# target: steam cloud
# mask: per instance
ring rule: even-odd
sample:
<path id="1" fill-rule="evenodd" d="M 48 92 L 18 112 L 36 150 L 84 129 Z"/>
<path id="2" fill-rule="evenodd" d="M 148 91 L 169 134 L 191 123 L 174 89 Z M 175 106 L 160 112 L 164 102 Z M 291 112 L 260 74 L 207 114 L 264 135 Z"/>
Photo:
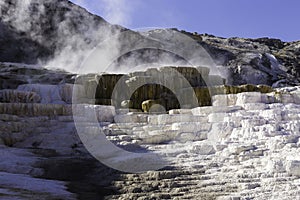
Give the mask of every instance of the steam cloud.
<path id="1" fill-rule="evenodd" d="M 45 0 L 41 1 L 37 0 L 9 0 L 14 2 L 14 8 L 9 8 L 7 13 L 4 14 L 2 20 L 12 25 L 16 30 L 24 32 L 33 40 L 51 49 L 55 46 L 54 58 L 47 62 L 42 64 L 50 68 L 58 68 L 77 73 L 94 73 L 107 71 L 111 70 L 115 72 L 128 72 L 134 70 L 144 69 L 148 67 L 168 65 L 181 65 L 188 64 L 206 66 L 211 68 L 214 64 L 205 50 L 197 45 L 195 41 L 185 35 L 172 30 L 156 30 L 141 32 L 136 32 L 128 30 L 116 25 L 110 25 L 99 17 L 90 14 L 83 9 L 66 1 L 50 0 Z M 102 0 L 98 2 L 104 12 L 105 16 L 111 23 L 126 24 L 130 22 L 130 10 L 124 0 Z M 124 61 L 121 67 L 115 62 L 121 57 Z M 0 2 L 0 8 L 7 6 L 6 0 Z M 75 0 L 82 5 L 87 4 L 87 0 Z M 157 50 L 161 49 L 171 53 L 167 53 L 157 54 Z M 82 63 L 85 63 L 83 71 L 80 67 Z M 143 51 L 143 49 L 152 49 L 153 51 Z M 178 60 L 178 56 L 184 58 Z M 82 62 L 88 57 L 88 61 Z M 95 54 L 95 56 L 88 56 Z"/>
<path id="2" fill-rule="evenodd" d="M 27 37 L 52 50 L 55 57 L 46 63 L 42 63 L 40 64 L 52 68 L 59 68 L 74 72 L 78 72 L 81 63 L 94 47 L 106 38 L 112 35 L 116 35 L 122 28 L 118 26 L 112 26 L 99 17 L 90 14 L 83 9 L 66 1 L 50 0 L 45 0 L 41 1 L 37 0 L 6 0 L 1 2 L 0 0 L 1 20 L 13 27 L 16 31 L 25 33 Z M 100 56 L 104 59 L 107 58 L 118 53 L 118 41 L 110 44 L 109 51 L 105 52 Z M 103 71 L 104 67 L 100 62 L 97 69 L 90 69 L 94 72 Z"/>
<path id="3" fill-rule="evenodd" d="M 124 0 L 102 0 L 101 2 L 103 3 L 104 7 L 104 17 L 110 22 L 114 24 L 119 24 L 124 26 L 128 26 L 129 25 L 131 21 L 130 14 L 130 7 L 128 6 L 128 2 Z"/>
<path id="4" fill-rule="evenodd" d="M 134 6 L 132 6 L 134 2 L 130 1 L 130 7 L 127 0 L 99 0 L 95 1 L 85 0 L 71 0 L 75 3 L 82 6 L 87 8 L 92 11 L 98 12 L 99 13 L 110 23 L 114 24 L 118 24 L 126 27 L 129 26 L 132 20 L 131 14 Z"/>

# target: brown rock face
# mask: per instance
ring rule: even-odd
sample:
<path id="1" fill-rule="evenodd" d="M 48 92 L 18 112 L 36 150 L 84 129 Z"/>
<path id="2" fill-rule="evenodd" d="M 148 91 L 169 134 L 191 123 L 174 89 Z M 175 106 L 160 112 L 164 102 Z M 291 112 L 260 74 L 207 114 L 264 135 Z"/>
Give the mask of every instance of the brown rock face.
<path id="1" fill-rule="evenodd" d="M 0 90 L 0 102 L 13 103 L 39 103 L 41 99 L 41 97 L 37 94 L 34 92 L 28 92 L 12 90 Z"/>
<path id="2" fill-rule="evenodd" d="M 243 92 L 257 92 L 266 93 L 274 91 L 271 87 L 263 85 L 249 85 L 233 86 L 225 85 L 222 77 L 214 75 L 209 75 L 209 69 L 204 67 L 164 67 L 160 68 L 151 68 L 144 71 L 140 71 L 127 74 L 90 74 L 81 76 L 77 79 L 76 83 L 84 86 L 85 95 L 80 102 L 104 105 L 113 105 L 118 108 L 127 108 L 143 110 L 145 112 L 151 111 L 151 106 L 155 105 L 156 109 L 152 108 L 152 111 L 159 110 L 163 107 L 166 111 L 183 107 L 188 108 L 200 106 L 207 106 L 211 105 L 211 96 L 218 94 L 235 94 Z M 197 102 L 193 105 L 189 103 L 194 96 Z M 190 96 L 191 91 L 193 96 Z"/>
<path id="3" fill-rule="evenodd" d="M 117 107 L 121 107 L 122 102 L 130 100 L 130 108 L 142 109 L 142 102 L 149 100 L 160 100 L 161 104 L 168 110 L 174 108 L 179 108 L 179 104 L 176 95 L 177 97 L 183 88 L 192 87 L 198 87 L 206 85 L 204 78 L 196 68 L 188 67 L 164 67 L 159 69 L 154 69 L 152 68 L 142 72 L 135 72 L 127 75 L 113 74 L 103 74 L 99 75 L 95 74 L 83 75 L 77 79 L 77 83 L 83 85 L 85 89 L 86 102 L 94 102 L 98 104 L 108 105 L 112 104 Z M 202 70 L 205 75 L 205 79 L 208 77 L 209 69 L 203 69 Z"/>

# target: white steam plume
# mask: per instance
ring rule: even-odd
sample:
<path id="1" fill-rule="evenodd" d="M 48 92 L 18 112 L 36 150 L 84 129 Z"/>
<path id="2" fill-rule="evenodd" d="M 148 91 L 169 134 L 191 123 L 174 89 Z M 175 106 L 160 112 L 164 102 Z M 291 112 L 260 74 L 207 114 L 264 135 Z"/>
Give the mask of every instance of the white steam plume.
<path id="1" fill-rule="evenodd" d="M 64 69 L 71 72 L 78 73 L 86 73 L 109 72 L 108 67 L 121 56 L 129 52 L 133 52 L 129 57 L 125 56 L 126 62 L 123 62 L 121 67 L 117 65 L 116 72 L 126 72 L 155 65 L 159 66 L 168 65 L 183 65 L 182 61 L 167 54 L 157 54 L 156 49 L 166 50 L 167 52 L 171 52 L 189 61 L 194 65 L 209 66 L 213 65 L 205 52 L 195 44 L 195 41 L 181 33 L 169 30 L 156 30 L 144 33 L 134 32 L 130 30 L 126 31 L 120 27 L 110 25 L 100 18 L 90 14 L 80 7 L 72 5 L 68 1 L 54 0 L 28 0 L 24 1 L 14 0 L 10 0 L 15 2 L 15 9 L 9 9 L 9 13 L 4 15 L 2 19 L 12 25 L 17 30 L 26 32 L 32 40 L 44 45 L 49 48 L 53 46 L 59 46 L 54 53 L 54 59 L 47 63 L 47 67 Z M 125 4 L 125 0 L 99 0 L 99 4 L 107 13 L 107 17 L 114 23 L 126 23 L 130 18 L 128 7 Z M 90 60 L 83 70 L 80 69 L 81 64 L 92 51 L 94 47 L 97 55 Z M 134 54 L 134 50 L 151 48 L 155 51 L 144 51 Z M 86 0 L 78 0 L 74 2 L 88 5 Z M 47 28 L 53 29 L 51 35 L 47 35 Z M 1 0 L 0 7 L 8 5 Z M 147 60 L 153 61 L 151 63 L 147 62 Z M 94 1 L 90 1 L 89 6 Z M 49 10 L 51 11 L 49 16 Z"/>
<path id="2" fill-rule="evenodd" d="M 102 0 L 102 2 L 104 6 L 104 16 L 110 23 L 124 25 L 122 26 L 126 26 L 130 25 L 131 21 L 131 7 L 128 6 L 128 1 L 124 0 Z"/>
<path id="3" fill-rule="evenodd" d="M 98 0 L 94 1 L 88 0 L 72 0 L 73 2 L 86 8 L 93 12 L 97 12 L 96 13 L 101 15 L 104 19 L 113 24 L 118 24 L 126 27 L 130 25 L 132 21 L 132 12 L 135 6 L 135 2 L 131 1 L 123 0 Z"/>
<path id="4" fill-rule="evenodd" d="M 18 32 L 24 32 L 28 38 L 50 49 L 55 49 L 54 55 L 54 59 L 47 63 L 47 67 L 64 69 L 73 72 L 78 72 L 80 64 L 93 48 L 100 42 L 114 34 L 115 36 L 122 29 L 116 26 L 112 26 L 100 18 L 98 18 L 90 14 L 80 7 L 72 5 L 68 1 L 48 0 L 38 1 L 40 0 L 12 0 L 12 4 L 8 3 L 8 1 L 1 0 L 0 3 L 1 20 L 14 28 Z M 97 69 L 91 69 L 85 72 L 101 72 L 108 66 L 102 65 L 105 63 L 105 59 L 118 54 L 119 44 L 118 40 L 110 44 L 109 51 L 103 52 L 99 61 Z"/>

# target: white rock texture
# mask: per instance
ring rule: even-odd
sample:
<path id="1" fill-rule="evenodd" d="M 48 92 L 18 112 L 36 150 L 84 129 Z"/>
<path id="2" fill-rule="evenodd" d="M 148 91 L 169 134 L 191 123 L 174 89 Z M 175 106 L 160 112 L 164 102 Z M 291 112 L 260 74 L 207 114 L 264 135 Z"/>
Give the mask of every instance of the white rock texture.
<path id="1" fill-rule="evenodd" d="M 237 199 L 279 199 L 279 193 L 294 199 L 300 195 L 300 140 L 300 105 L 293 103 L 283 103 L 288 101 L 268 103 L 264 102 L 263 94 L 253 93 L 244 93 L 237 95 L 219 96 L 214 99 L 236 99 L 225 106 L 219 103 L 210 107 L 202 107 L 191 109 L 170 110 L 169 114 L 149 114 L 123 111 L 118 114 L 112 106 L 97 106 L 85 104 L 69 105 L 65 104 L 15 103 L 0 103 L 0 128 L 1 148 L 0 175 L 5 181 L 0 181 L 1 191 L 7 199 L 15 196 L 25 195 L 28 190 L 43 198 L 50 198 L 75 199 L 74 195 L 66 190 L 66 182 L 55 181 L 33 178 L 45 174 L 45 169 L 36 165 L 43 159 L 30 151 L 34 150 L 49 156 L 58 155 L 62 157 L 80 155 L 85 151 L 82 142 L 78 137 L 74 119 L 78 122 L 77 126 L 84 126 L 93 131 L 101 127 L 108 140 L 122 149 L 137 153 L 150 151 L 165 158 L 169 166 L 176 168 L 157 172 L 147 172 L 136 174 L 127 174 L 121 177 L 128 185 L 116 180 L 112 182 L 123 194 L 115 195 L 110 198 L 116 199 L 141 197 L 148 186 L 156 198 L 172 198 L 181 197 L 193 199 L 202 198 Z M 120 158 L 111 154 L 109 158 L 124 164 L 127 158 L 140 169 L 142 163 L 133 157 Z M 13 179 L 32 181 L 32 188 L 24 188 L 16 184 L 11 186 Z M 51 191 L 46 196 L 40 192 L 38 184 L 43 184 Z M 269 97 L 275 97 L 275 93 L 269 93 Z M 18 188 L 21 192 L 11 192 Z"/>

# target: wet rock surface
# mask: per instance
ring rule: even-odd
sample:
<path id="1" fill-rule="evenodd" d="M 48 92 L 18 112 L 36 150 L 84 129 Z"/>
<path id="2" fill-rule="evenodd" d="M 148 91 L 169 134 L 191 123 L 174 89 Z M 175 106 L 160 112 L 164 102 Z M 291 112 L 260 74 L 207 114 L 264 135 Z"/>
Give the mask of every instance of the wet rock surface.
<path id="1" fill-rule="evenodd" d="M 112 105 L 118 108 L 142 110 L 145 112 L 159 112 L 167 111 L 184 107 L 189 108 L 200 106 L 208 106 L 212 105 L 212 101 L 211 97 L 214 95 L 227 94 L 235 94 L 243 92 L 259 92 L 266 93 L 274 91 L 272 87 L 265 85 L 256 85 L 250 84 L 237 86 L 231 85 L 225 85 L 225 80 L 221 76 L 209 75 L 210 68 L 200 67 L 167 66 L 158 68 L 150 68 L 144 71 L 139 71 L 126 74 L 91 74 L 78 76 L 75 83 L 81 87 L 81 91 L 77 93 L 78 98 L 77 102 L 86 103 L 93 103 L 103 105 Z"/>
<path id="2" fill-rule="evenodd" d="M 218 86 L 226 92 L 222 94 L 216 93 L 211 98 L 212 106 L 178 109 L 161 112 L 144 113 L 140 110 L 116 109 L 112 106 L 86 104 L 70 105 L 70 88 L 74 89 L 68 82 L 57 86 L 57 92 L 50 92 L 51 95 L 41 91 L 53 91 L 53 86 L 41 85 L 30 85 L 19 86 L 12 90 L 0 90 L 6 95 L 10 95 L 11 102 L 1 102 L 0 107 L 0 137 L 1 151 L 0 174 L 1 196 L 5 199 L 159 199 L 263 199 L 276 198 L 283 195 L 289 199 L 299 197 L 299 117 L 299 87 L 271 88 L 264 86 Z M 102 128 L 107 139 L 122 149 L 139 154 L 152 152 L 163 157 L 167 162 L 164 168 L 157 171 L 150 171 L 139 173 L 124 173 L 103 165 L 88 152 L 77 134 L 77 126 L 83 126 L 92 129 L 98 126 Z M 28 98 L 23 98 L 23 94 L 32 94 L 40 96 L 41 101 L 28 103 Z M 79 113 L 78 118 L 74 124 L 74 107 Z M 96 125 L 92 118 L 91 111 L 95 111 Z M 143 167 L 142 163 L 132 160 L 135 164 Z"/>

